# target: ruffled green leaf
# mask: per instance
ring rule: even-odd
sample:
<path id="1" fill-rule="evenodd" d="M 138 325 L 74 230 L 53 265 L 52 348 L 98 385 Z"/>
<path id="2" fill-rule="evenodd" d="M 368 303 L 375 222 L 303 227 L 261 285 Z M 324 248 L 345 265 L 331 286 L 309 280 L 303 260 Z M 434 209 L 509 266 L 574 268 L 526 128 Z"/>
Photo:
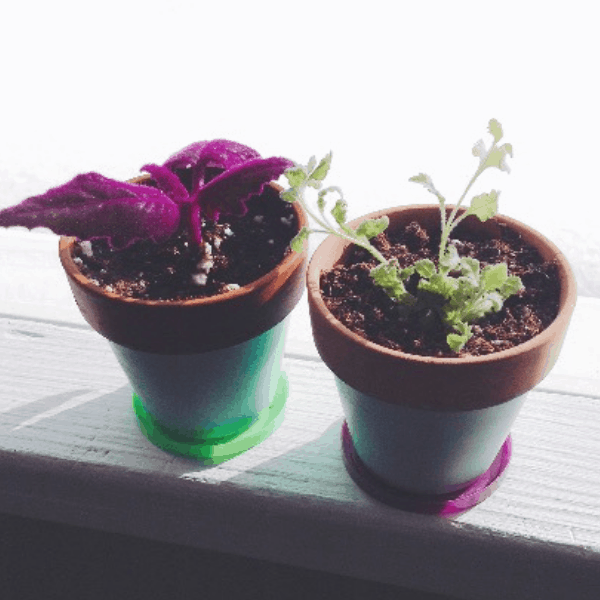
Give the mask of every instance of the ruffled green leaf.
<path id="1" fill-rule="evenodd" d="M 502 298 L 498 292 L 488 292 L 482 296 L 478 297 L 474 302 L 466 307 L 462 312 L 462 316 L 465 322 L 474 322 L 479 320 L 491 313 L 501 311 L 503 304 Z"/>
<path id="2" fill-rule="evenodd" d="M 300 253 L 304 250 L 304 246 L 305 242 L 309 237 L 310 231 L 307 227 L 303 227 L 295 237 L 291 240 L 290 245 L 293 251 Z"/>
<path id="3" fill-rule="evenodd" d="M 489 265 L 484 268 L 481 273 L 481 287 L 486 291 L 495 291 L 500 289 L 508 279 L 508 272 L 506 263 L 497 263 L 499 264 Z"/>
<path id="4" fill-rule="evenodd" d="M 327 190 L 321 190 L 318 195 L 317 202 L 317 206 L 322 215 L 323 214 L 326 204 L 325 196 L 327 192 Z"/>
<path id="5" fill-rule="evenodd" d="M 414 298 L 407 292 L 401 279 L 397 260 L 391 260 L 387 262 L 379 264 L 378 266 L 371 269 L 370 274 L 376 285 L 382 288 L 392 298 L 403 304 L 413 304 Z"/>
<path id="6" fill-rule="evenodd" d="M 456 248 L 454 245 L 449 245 L 446 250 L 446 251 L 439 261 L 440 273 L 447 273 L 456 269 L 459 265 L 461 261 L 460 257 Z"/>
<path id="7" fill-rule="evenodd" d="M 495 119 L 490 119 L 488 127 L 489 131 L 494 138 L 494 142 L 496 143 L 503 137 L 503 132 L 501 124 Z"/>
<path id="8" fill-rule="evenodd" d="M 493 147 L 490 151 L 484 163 L 484 168 L 493 167 L 499 168 L 501 170 L 510 173 L 510 168 L 506 162 L 506 156 L 513 156 L 512 144 L 506 143 L 499 147 Z"/>
<path id="9" fill-rule="evenodd" d="M 307 174 L 303 167 L 299 165 L 292 167 L 285 170 L 284 174 L 292 188 L 296 188 L 300 186 L 305 182 L 307 178 Z"/>
<path id="10" fill-rule="evenodd" d="M 336 201 L 335 207 L 330 211 L 337 224 L 341 226 L 345 225 L 347 216 L 347 202 L 341 198 Z"/>
<path id="11" fill-rule="evenodd" d="M 477 295 L 479 289 L 478 282 L 468 277 L 459 277 L 457 280 L 457 288 L 449 300 L 449 307 L 456 310 L 458 314 L 461 314 L 464 307 L 469 305 Z"/>
<path id="12" fill-rule="evenodd" d="M 515 294 L 521 291 L 524 287 L 521 278 L 517 276 L 509 276 L 499 289 L 499 291 L 503 298 L 506 299 Z"/>
<path id="13" fill-rule="evenodd" d="M 429 259 L 423 259 L 415 263 L 414 267 L 416 271 L 420 276 L 424 278 L 429 279 L 435 275 L 437 271 L 434 263 Z"/>
<path id="14" fill-rule="evenodd" d="M 380 234 L 385 231 L 389 224 L 389 219 L 387 216 L 383 216 L 377 219 L 370 219 L 362 222 L 356 230 L 356 235 L 359 237 L 363 237 L 368 240 Z"/>
<path id="15" fill-rule="evenodd" d="M 321 189 L 318 193 L 317 206 L 322 214 L 324 210 L 326 205 L 326 196 L 331 193 L 336 192 L 341 200 L 343 200 L 343 195 L 342 191 L 339 187 L 335 186 L 331 186 Z"/>
<path id="16" fill-rule="evenodd" d="M 405 281 L 409 279 L 415 272 L 415 268 L 414 266 L 410 266 L 400 270 L 399 272 L 399 276 L 402 281 Z"/>
<path id="17" fill-rule="evenodd" d="M 452 333 L 448 334 L 446 339 L 449 347 L 456 353 L 460 352 L 472 336 L 472 332 L 471 328 L 468 324 L 459 321 L 455 325 L 455 329 L 457 329 L 459 333 Z"/>
<path id="18" fill-rule="evenodd" d="M 498 210 L 498 193 L 496 190 L 492 190 L 489 194 L 485 193 L 474 197 L 467 212 L 478 217 L 480 221 L 485 221 L 497 214 Z"/>
<path id="19" fill-rule="evenodd" d="M 437 294 L 447 299 L 450 299 L 458 287 L 458 281 L 454 278 L 438 273 L 433 275 L 430 279 L 421 279 L 417 287 L 421 290 Z"/>
<path id="20" fill-rule="evenodd" d="M 328 173 L 331 165 L 332 153 L 330 152 L 320 161 L 318 165 L 313 171 L 309 165 L 309 172 L 311 172 L 310 179 L 320 181 L 324 180 Z"/>
<path id="21" fill-rule="evenodd" d="M 410 182 L 414 182 L 423 185 L 426 189 L 437 197 L 441 205 L 444 206 L 445 204 L 445 199 L 435 187 L 430 176 L 421 172 L 419 175 L 414 176 L 409 179 Z"/>
<path id="22" fill-rule="evenodd" d="M 479 282 L 480 272 L 480 263 L 477 259 L 470 257 L 463 257 L 460 261 L 460 269 L 461 275 L 473 282 L 477 286 Z"/>
<path id="23" fill-rule="evenodd" d="M 290 189 L 285 190 L 280 193 L 280 198 L 285 201 L 288 202 L 292 203 L 296 201 L 298 197 L 297 191 L 292 188 L 288 188 Z"/>
<path id="24" fill-rule="evenodd" d="M 503 299 L 500 293 L 496 291 L 486 294 L 486 302 L 489 307 L 488 312 L 498 312 L 502 309 L 503 305 Z"/>

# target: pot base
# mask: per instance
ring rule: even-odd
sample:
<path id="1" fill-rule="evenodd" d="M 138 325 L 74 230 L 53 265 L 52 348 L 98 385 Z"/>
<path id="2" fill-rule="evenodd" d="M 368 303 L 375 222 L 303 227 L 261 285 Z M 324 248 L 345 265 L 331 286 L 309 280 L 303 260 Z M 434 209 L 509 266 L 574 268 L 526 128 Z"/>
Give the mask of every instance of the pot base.
<path id="1" fill-rule="evenodd" d="M 490 468 L 483 474 L 471 482 L 468 487 L 454 493 L 439 495 L 423 495 L 406 492 L 389 485 L 371 472 L 360 459 L 356 453 L 346 421 L 344 421 L 341 433 L 344 464 L 351 477 L 358 486 L 377 500 L 393 507 L 412 512 L 448 517 L 456 516 L 465 512 L 488 498 L 497 488 L 504 474 L 510 460 L 512 452 L 512 442 L 510 434 L 506 439 Z"/>
<path id="2" fill-rule="evenodd" d="M 176 432 L 161 425 L 156 418 L 148 412 L 137 394 L 133 393 L 133 406 L 139 427 L 147 439 L 160 448 L 170 453 L 195 459 L 204 465 L 216 465 L 236 456 L 265 440 L 283 421 L 285 405 L 289 389 L 288 379 L 285 373 L 281 373 L 276 392 L 270 406 L 261 412 L 257 420 L 244 419 L 206 431 L 199 432 L 192 440 L 178 436 Z"/>

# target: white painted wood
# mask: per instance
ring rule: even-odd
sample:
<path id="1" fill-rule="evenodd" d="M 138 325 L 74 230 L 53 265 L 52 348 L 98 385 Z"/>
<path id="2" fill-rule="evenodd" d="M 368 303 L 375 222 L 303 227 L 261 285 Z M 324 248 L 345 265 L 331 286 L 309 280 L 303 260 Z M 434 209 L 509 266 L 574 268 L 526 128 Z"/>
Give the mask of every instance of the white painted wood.
<path id="1" fill-rule="evenodd" d="M 1 232 L 0 241 L 0 511 L 180 543 L 467 598 L 597 598 L 600 587 L 600 349 L 594 342 L 600 338 L 600 298 L 580 297 L 559 361 L 551 374 L 530 395 L 513 428 L 514 455 L 504 482 L 489 500 L 452 522 L 393 510 L 370 499 L 353 484 L 342 464 L 339 439 L 342 412 L 333 378 L 319 358 L 312 339 L 305 297 L 290 319 L 285 365 L 292 387 L 283 427 L 261 445 L 220 466 L 200 469 L 193 461 L 170 456 L 151 445 L 138 431 L 131 408 L 130 388 L 107 343 L 85 325 L 74 303 L 56 255 L 56 237 L 39 232 L 25 234 L 17 230 Z M 12 245 L 25 243 L 29 259 L 21 260 Z"/>
<path id="2" fill-rule="evenodd" d="M 304 332 L 297 338 L 292 334 L 284 362 L 292 386 L 284 424 L 271 438 L 248 452 L 217 467 L 199 469 L 193 461 L 171 456 L 152 446 L 136 429 L 128 385 L 105 341 L 88 329 L 15 318 L 0 318 L 0 511 L 206 548 L 467 598 L 596 598 L 600 583 L 600 386 L 593 372 L 587 373 L 588 393 L 570 393 L 541 386 L 532 392 L 513 428 L 514 457 L 502 486 L 489 500 L 452 522 L 390 509 L 367 497 L 353 484 L 342 464 L 339 437 L 342 413 L 332 375 L 308 348 L 307 323 L 299 310 L 290 332 Z M 562 385 L 578 381 L 565 374 Z"/>

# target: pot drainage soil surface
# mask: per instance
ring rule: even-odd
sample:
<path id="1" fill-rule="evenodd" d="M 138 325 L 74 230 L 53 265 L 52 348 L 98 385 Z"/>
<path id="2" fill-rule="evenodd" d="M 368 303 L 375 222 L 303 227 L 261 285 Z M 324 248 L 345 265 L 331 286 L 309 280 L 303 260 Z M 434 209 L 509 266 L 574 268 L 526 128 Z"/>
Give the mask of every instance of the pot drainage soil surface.
<path id="1" fill-rule="evenodd" d="M 345 326 L 362 337 L 387 348 L 412 354 L 439 357 L 480 356 L 505 350 L 529 340 L 549 326 L 557 316 L 560 294 L 557 267 L 553 262 L 545 262 L 534 248 L 524 243 L 517 233 L 503 225 L 501 239 L 480 238 L 458 226 L 453 239 L 460 256 L 469 256 L 479 260 L 482 268 L 488 264 L 507 262 L 509 274 L 521 277 L 525 290 L 505 301 L 501 311 L 487 316 L 473 325 L 473 336 L 458 354 L 450 350 L 446 342 L 447 330 L 438 317 L 431 318 L 425 331 L 419 318 L 401 318 L 398 314 L 398 305 L 380 288 L 373 283 L 368 271 L 378 264 L 366 251 L 356 246 L 351 247 L 344 264 L 322 274 L 320 284 L 324 302 L 333 315 Z M 414 222 L 397 232 L 384 232 L 371 241 L 386 259 L 396 257 L 402 269 L 424 258 L 432 259 L 436 265 L 439 248 L 439 232 L 430 233 Z M 417 278 L 413 276 L 406 284 L 407 291 L 415 293 Z"/>

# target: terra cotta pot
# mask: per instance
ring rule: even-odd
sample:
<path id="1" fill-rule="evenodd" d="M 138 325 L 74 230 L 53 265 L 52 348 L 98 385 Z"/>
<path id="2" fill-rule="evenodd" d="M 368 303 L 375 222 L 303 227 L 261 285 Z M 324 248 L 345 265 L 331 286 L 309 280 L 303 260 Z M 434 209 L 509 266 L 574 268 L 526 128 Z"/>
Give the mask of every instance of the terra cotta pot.
<path id="1" fill-rule="evenodd" d="M 447 501 L 455 499 L 486 475 L 504 451 L 504 467 L 510 450 L 509 432 L 527 393 L 549 373 L 557 359 L 576 300 L 576 282 L 565 257 L 553 243 L 526 225 L 503 215 L 483 223 L 474 217 L 465 218 L 464 226 L 492 236 L 500 236 L 499 223 L 516 231 L 546 259 L 556 261 L 561 292 L 559 312 L 552 324 L 536 337 L 512 349 L 481 357 L 441 358 L 413 355 L 385 348 L 363 338 L 345 327 L 327 309 L 320 292 L 320 274 L 341 263 L 350 243 L 334 236 L 327 237 L 314 253 L 307 272 L 308 298 L 314 339 L 320 356 L 335 375 L 346 418 L 346 438 L 347 466 L 357 482 L 383 498 L 391 499 L 398 492 L 398 506 L 431 507 L 426 498 L 411 495 L 445 495 Z M 382 210 L 353 221 L 350 226 L 354 228 L 365 219 L 389 216 L 391 232 L 416 221 L 427 229 L 439 228 L 439 210 L 437 206 L 415 205 Z M 480 489 L 479 498 L 470 498 L 471 506 L 486 496 Z"/>
<path id="2" fill-rule="evenodd" d="M 212 297 L 178 301 L 147 300 L 128 298 L 103 290 L 83 275 L 73 259 L 74 238 L 62 237 L 59 243 L 59 255 L 77 304 L 85 320 L 110 343 L 133 388 L 135 412 L 142 431 L 155 444 L 168 451 L 196 458 L 207 464 L 214 464 L 236 455 L 253 446 L 269 435 L 282 419 L 287 392 L 287 379 L 281 369 L 285 332 L 285 319 L 298 302 L 303 292 L 307 254 L 292 252 L 272 270 L 257 280 L 236 290 Z M 306 224 L 306 215 L 296 203 L 294 209 L 300 228 Z M 271 184 L 278 193 L 281 188 Z"/>

